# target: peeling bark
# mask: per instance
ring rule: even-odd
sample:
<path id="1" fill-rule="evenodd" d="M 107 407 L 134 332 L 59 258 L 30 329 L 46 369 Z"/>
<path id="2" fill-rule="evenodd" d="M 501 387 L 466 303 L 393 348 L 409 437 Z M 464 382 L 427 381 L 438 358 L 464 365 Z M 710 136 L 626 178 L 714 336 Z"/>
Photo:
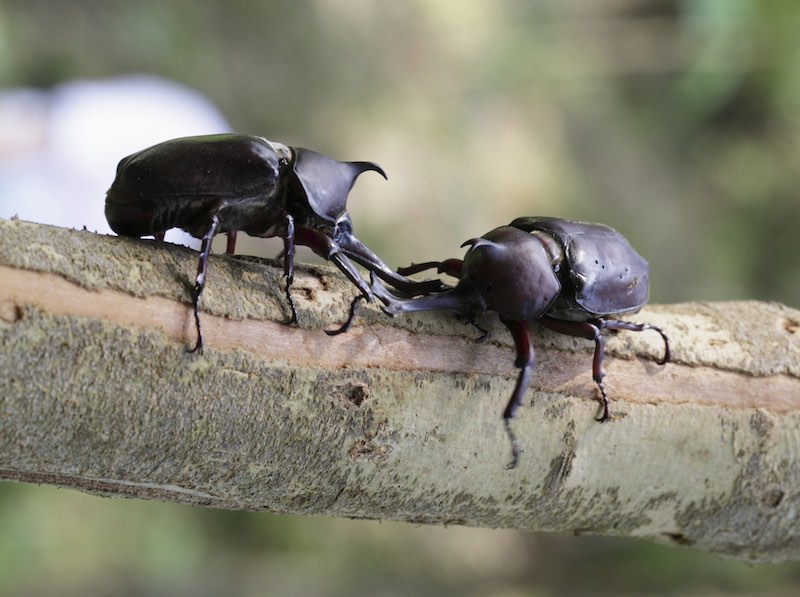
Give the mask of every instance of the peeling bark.
<path id="1" fill-rule="evenodd" d="M 510 451 L 500 418 L 516 377 L 511 339 L 492 315 L 481 322 L 493 333 L 488 343 L 475 344 L 475 331 L 443 313 L 389 319 L 374 307 L 365 308 L 352 332 L 331 339 L 321 331 L 342 322 L 356 290 L 331 267 L 299 267 L 294 285 L 301 326 L 289 326 L 280 269 L 270 260 L 213 256 L 202 306 L 207 351 L 201 356 L 185 352 L 195 339 L 189 299 L 198 255 L 187 248 L 0 219 L 0 478 L 70 487 L 102 495 L 131 496 L 223 508 L 642 537 L 760 562 L 800 558 L 798 515 L 800 499 L 800 312 L 778 304 L 757 302 L 693 303 L 647 307 L 635 319 L 660 325 L 671 337 L 675 362 L 658 367 L 661 345 L 658 334 L 621 333 L 608 338 L 606 366 L 614 420 L 596 424 L 595 386 L 591 378 L 591 343 L 556 335 L 534 325 L 538 360 L 526 405 L 514 426 L 524 450 L 517 470 L 505 470 Z"/>

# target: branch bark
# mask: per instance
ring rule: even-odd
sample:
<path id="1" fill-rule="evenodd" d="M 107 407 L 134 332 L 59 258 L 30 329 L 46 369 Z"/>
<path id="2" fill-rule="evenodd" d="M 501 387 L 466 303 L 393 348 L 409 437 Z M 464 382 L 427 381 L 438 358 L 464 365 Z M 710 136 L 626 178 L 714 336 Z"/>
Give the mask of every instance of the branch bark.
<path id="1" fill-rule="evenodd" d="M 778 304 L 753 302 L 693 303 L 647 307 L 636 319 L 660 325 L 671 337 L 675 361 L 663 367 L 654 364 L 662 349 L 658 334 L 621 333 L 608 339 L 607 379 L 615 418 L 608 424 L 596 424 L 595 388 L 591 378 L 591 344 L 535 328 L 538 362 L 527 406 L 514 424 L 524 450 L 517 470 L 505 470 L 510 451 L 500 418 L 516 377 L 511 339 L 491 315 L 483 322 L 492 334 L 490 342 L 476 345 L 474 330 L 441 313 L 389 319 L 374 307 L 366 308 L 352 332 L 331 339 L 320 331 L 341 324 L 355 289 L 327 265 L 300 267 L 294 284 L 301 324 L 290 328 L 280 269 L 270 260 L 213 256 L 202 308 L 207 351 L 201 356 L 185 352 L 195 338 L 189 298 L 198 254 L 186 248 L 14 221 L 0 223 L 0 478 L 70 487 L 102 495 L 131 496 L 234 509 L 629 536 L 694 547 L 748 560 L 775 561 L 800 558 L 800 312 Z"/>

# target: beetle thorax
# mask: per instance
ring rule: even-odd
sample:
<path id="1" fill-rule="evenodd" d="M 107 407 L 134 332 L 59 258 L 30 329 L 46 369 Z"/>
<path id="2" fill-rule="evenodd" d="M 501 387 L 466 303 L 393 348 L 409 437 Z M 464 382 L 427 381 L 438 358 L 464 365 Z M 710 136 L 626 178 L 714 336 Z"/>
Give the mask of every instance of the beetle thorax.
<path id="1" fill-rule="evenodd" d="M 560 284 L 551 265 L 552 256 L 540 240 L 523 231 L 508 227 L 502 227 L 492 231 L 482 238 L 471 241 L 472 247 L 464 257 L 464 279 L 469 280 L 482 297 L 488 310 L 496 311 L 504 317 L 519 320 L 536 319 L 542 315 L 560 292 Z"/>

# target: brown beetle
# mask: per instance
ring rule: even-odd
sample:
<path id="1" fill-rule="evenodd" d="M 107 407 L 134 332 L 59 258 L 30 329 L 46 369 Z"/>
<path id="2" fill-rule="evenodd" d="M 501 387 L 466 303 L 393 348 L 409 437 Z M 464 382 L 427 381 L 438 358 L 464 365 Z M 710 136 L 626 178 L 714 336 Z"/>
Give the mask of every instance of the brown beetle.
<path id="1" fill-rule="evenodd" d="M 227 253 L 233 253 L 238 230 L 256 237 L 283 237 L 285 292 L 291 311 L 290 323 L 297 322 L 297 313 L 291 293 L 295 244 L 306 245 L 322 257 L 333 262 L 361 292 L 361 297 L 373 301 L 373 295 L 350 259 L 360 264 L 408 296 L 439 290 L 442 286 L 439 280 L 414 281 L 396 273 L 354 236 L 350 216 L 346 210 L 347 197 L 358 176 L 369 170 L 387 177 L 381 167 L 371 162 L 340 162 L 311 150 L 291 147 L 256 136 L 240 134 L 221 134 L 173 139 L 121 159 L 116 176 L 106 196 L 105 214 L 111 228 L 120 235 L 140 237 L 151 235 L 162 238 L 166 229 L 179 228 L 202 240 L 193 299 L 197 341 L 192 351 L 202 351 L 203 340 L 198 307 L 205 286 L 207 265 L 213 237 L 220 232 L 228 233 Z M 346 331 L 353 318 L 357 302 L 353 302 L 349 319 L 336 333 Z"/>
<path id="2" fill-rule="evenodd" d="M 406 300 L 389 292 L 373 276 L 372 290 L 385 304 L 384 311 L 390 315 L 427 310 L 444 310 L 454 312 L 477 327 L 476 318 L 485 311 L 495 311 L 514 338 L 517 356 L 515 363 L 520 372 L 514 391 L 503 413 L 504 424 L 512 443 L 512 460 L 508 467 L 516 466 L 520 450 L 510 424 L 524 398 L 536 361 L 528 322 L 534 320 L 557 332 L 593 340 L 595 345 L 592 373 L 600 392 L 602 411 L 597 420 L 603 422 L 610 419 L 609 401 L 603 379 L 604 341 L 601 330 L 657 331 L 666 345 L 660 365 L 670 360 L 669 340 L 661 329 L 653 325 L 621 321 L 615 317 L 637 312 L 649 299 L 649 266 L 620 233 L 604 225 L 544 217 L 523 217 L 461 245 L 470 246 L 463 260 L 451 259 L 440 262 L 426 262 L 398 270 L 401 274 L 408 275 L 432 268 L 460 279 L 452 290 Z"/>

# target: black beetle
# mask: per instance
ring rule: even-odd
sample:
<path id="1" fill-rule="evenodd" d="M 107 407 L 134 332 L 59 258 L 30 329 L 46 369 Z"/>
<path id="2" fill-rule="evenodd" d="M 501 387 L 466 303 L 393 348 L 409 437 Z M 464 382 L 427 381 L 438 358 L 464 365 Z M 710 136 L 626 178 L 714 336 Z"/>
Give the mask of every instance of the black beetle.
<path id="1" fill-rule="evenodd" d="M 381 167 L 371 162 L 340 162 L 311 150 L 291 147 L 256 136 L 241 134 L 219 134 L 172 139 L 121 159 L 106 198 L 105 215 L 112 230 L 121 235 L 138 237 L 152 235 L 162 239 L 166 229 L 179 228 L 202 240 L 193 301 L 197 338 L 193 351 L 202 349 L 204 343 L 197 308 L 205 286 L 207 264 L 213 237 L 220 232 L 228 233 L 227 253 L 233 254 L 237 230 L 256 237 L 282 236 L 284 243 L 284 274 L 292 324 L 298 320 L 292 294 L 294 244 L 305 245 L 324 258 L 332 261 L 361 291 L 359 298 L 374 299 L 370 289 L 351 262 L 350 257 L 408 296 L 440 290 L 439 280 L 413 281 L 393 271 L 353 235 L 351 218 L 346 210 L 347 197 L 358 176 L 369 170 L 387 177 Z M 353 301 L 348 321 L 335 333 L 348 330 L 358 301 Z"/>
<path id="2" fill-rule="evenodd" d="M 516 466 L 520 450 L 509 423 L 523 401 L 535 363 L 535 354 L 527 321 L 537 320 L 546 327 L 560 333 L 594 340 L 593 378 L 599 388 L 602 413 L 596 420 L 603 422 L 610 419 L 609 402 L 603 379 L 604 341 L 601 330 L 654 330 L 660 334 L 665 344 L 665 354 L 658 364 L 665 364 L 670 358 L 669 340 L 662 330 L 652 325 L 620 321 L 614 317 L 636 312 L 647 302 L 649 295 L 649 266 L 620 233 L 604 225 L 546 217 L 523 217 L 462 244 L 470 247 L 463 260 L 454 259 L 417 264 L 397 271 L 406 276 L 432 267 L 460 279 L 456 286 L 443 292 L 412 299 L 402 299 L 390 293 L 372 276 L 372 291 L 387 305 L 382 309 L 390 315 L 414 311 L 445 310 L 454 312 L 483 331 L 480 342 L 488 336 L 476 323 L 477 316 L 486 311 L 496 311 L 513 336 L 517 353 L 516 364 L 521 370 L 512 396 L 503 413 L 504 424 L 512 443 L 512 460 L 508 467 Z"/>

